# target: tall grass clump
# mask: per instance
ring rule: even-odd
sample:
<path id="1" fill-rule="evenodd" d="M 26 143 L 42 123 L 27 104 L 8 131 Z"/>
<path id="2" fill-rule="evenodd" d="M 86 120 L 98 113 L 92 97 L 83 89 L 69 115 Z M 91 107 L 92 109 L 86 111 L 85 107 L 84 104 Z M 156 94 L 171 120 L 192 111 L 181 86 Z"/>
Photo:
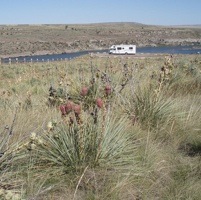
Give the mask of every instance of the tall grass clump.
<path id="1" fill-rule="evenodd" d="M 156 128 L 159 126 L 161 126 L 166 122 L 171 119 L 173 119 L 173 112 L 172 112 L 174 101 L 170 98 L 165 99 L 161 93 L 157 98 L 155 92 L 152 88 L 144 87 L 145 88 L 138 87 L 134 92 L 133 90 L 131 95 L 127 100 L 125 104 L 125 109 L 134 123 L 137 123 L 141 125 L 141 127 L 148 128 Z"/>
<path id="2" fill-rule="evenodd" d="M 201 67 L 200 62 L 198 58 L 193 58 L 195 59 L 189 59 L 184 62 L 181 62 L 181 60 L 174 63 L 174 73 L 171 79 L 169 87 L 169 92 L 175 95 L 200 94 L 201 88 Z"/>
<path id="3" fill-rule="evenodd" d="M 9 199 L 13 199 L 20 200 L 21 198 L 21 192 L 19 186 L 22 182 L 21 183 L 21 179 L 17 179 L 16 176 L 18 172 L 16 165 L 17 161 L 16 155 L 17 143 L 14 143 L 10 141 L 12 136 L 12 126 L 11 128 L 7 127 L 5 127 L 3 131 L 1 129 L 0 136 L 0 199 L 5 199 L 5 200 Z"/>

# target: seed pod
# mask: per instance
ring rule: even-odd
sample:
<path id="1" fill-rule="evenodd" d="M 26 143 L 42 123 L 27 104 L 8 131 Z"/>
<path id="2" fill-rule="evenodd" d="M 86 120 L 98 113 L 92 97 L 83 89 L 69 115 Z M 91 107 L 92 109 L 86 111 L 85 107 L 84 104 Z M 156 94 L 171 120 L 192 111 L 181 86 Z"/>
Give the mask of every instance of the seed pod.
<path id="1" fill-rule="evenodd" d="M 36 140 L 37 137 L 35 132 L 32 132 L 30 136 L 30 140 L 32 141 Z"/>
<path id="2" fill-rule="evenodd" d="M 73 109 L 74 105 L 75 104 L 71 101 L 68 101 L 65 106 L 65 110 L 66 114 L 70 113 Z"/>
<path id="3" fill-rule="evenodd" d="M 65 105 L 61 105 L 60 108 L 60 112 L 61 110 L 62 115 L 66 115 L 66 112 Z"/>
<path id="4" fill-rule="evenodd" d="M 49 133 L 51 131 L 54 129 L 53 124 L 50 120 L 47 125 L 47 129 Z"/>
<path id="5" fill-rule="evenodd" d="M 105 87 L 105 91 L 106 95 L 107 95 L 111 94 L 112 90 L 111 86 L 110 85 L 106 85 Z"/>
<path id="6" fill-rule="evenodd" d="M 83 87 L 81 90 L 80 95 L 82 96 L 86 96 L 88 93 L 88 88 L 87 87 Z"/>
<path id="7" fill-rule="evenodd" d="M 97 98 L 96 101 L 96 105 L 100 108 L 104 107 L 103 106 L 103 102 L 101 98 Z"/>
<path id="8" fill-rule="evenodd" d="M 36 149 L 37 145 L 36 147 L 36 144 L 32 143 L 31 145 L 30 143 L 30 150 L 32 150 Z"/>
<path id="9" fill-rule="evenodd" d="M 77 104 L 75 104 L 73 108 L 73 109 L 76 115 L 77 113 L 78 115 L 81 114 L 81 106 Z"/>

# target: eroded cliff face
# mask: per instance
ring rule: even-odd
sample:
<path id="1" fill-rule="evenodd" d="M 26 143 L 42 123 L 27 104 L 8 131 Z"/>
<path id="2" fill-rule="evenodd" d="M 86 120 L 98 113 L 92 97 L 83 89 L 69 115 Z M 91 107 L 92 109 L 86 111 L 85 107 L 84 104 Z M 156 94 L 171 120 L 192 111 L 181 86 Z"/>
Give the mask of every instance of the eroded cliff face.
<path id="1" fill-rule="evenodd" d="M 69 52 L 82 50 L 101 49 L 106 49 L 113 44 L 135 44 L 138 46 L 149 46 L 172 45 L 201 45 L 201 26 L 185 27 L 175 27 L 155 26 L 151 26 L 133 23 L 108 23 L 104 24 L 100 23 L 100 24 L 67 25 L 24 25 L 6 26 L 4 25 L 0 26 L 0 57 L 15 55 L 26 55 L 47 54 Z"/>

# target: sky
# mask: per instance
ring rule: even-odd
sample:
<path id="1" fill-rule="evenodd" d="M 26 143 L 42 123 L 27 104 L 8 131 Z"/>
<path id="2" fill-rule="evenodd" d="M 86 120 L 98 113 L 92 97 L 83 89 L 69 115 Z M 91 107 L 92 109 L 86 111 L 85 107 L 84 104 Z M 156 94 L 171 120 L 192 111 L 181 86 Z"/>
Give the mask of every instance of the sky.
<path id="1" fill-rule="evenodd" d="M 84 24 L 89 23 L 112 22 L 134 22 L 152 25 L 194 25 L 201 24 L 201 0 L 0 0 L 0 24 Z"/>

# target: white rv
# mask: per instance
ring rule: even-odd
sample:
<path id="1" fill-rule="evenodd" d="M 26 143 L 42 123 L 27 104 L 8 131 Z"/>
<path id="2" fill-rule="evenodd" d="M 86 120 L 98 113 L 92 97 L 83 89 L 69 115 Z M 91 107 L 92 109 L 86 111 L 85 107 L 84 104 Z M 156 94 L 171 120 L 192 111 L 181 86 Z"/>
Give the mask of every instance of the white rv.
<path id="1" fill-rule="evenodd" d="M 112 45 L 109 50 L 109 54 L 136 54 L 136 45 L 126 45 L 120 44 L 122 45 Z"/>

